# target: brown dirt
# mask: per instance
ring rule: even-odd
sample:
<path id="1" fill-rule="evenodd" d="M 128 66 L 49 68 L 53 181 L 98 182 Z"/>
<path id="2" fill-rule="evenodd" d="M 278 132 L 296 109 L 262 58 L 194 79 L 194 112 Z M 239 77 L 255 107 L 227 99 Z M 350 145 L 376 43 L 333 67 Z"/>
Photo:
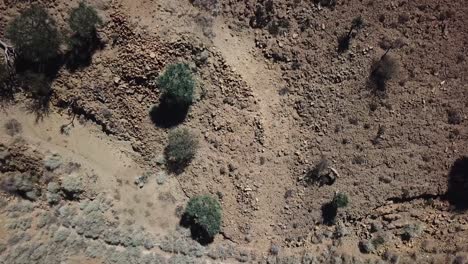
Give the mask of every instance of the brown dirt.
<path id="1" fill-rule="evenodd" d="M 438 259 L 468 251 L 468 214 L 453 211 L 445 196 L 450 168 L 456 159 L 468 154 L 468 138 L 467 115 L 468 99 L 467 71 L 468 8 L 463 0 L 446 3 L 430 0 L 423 3 L 400 1 L 340 1 L 335 8 L 319 7 L 310 1 L 275 1 L 272 21 L 289 21 L 289 27 L 276 36 L 268 32 L 268 27 L 252 28 L 249 22 L 257 6 L 264 8 L 266 1 L 221 1 L 216 11 L 197 8 L 188 1 L 92 1 L 107 22 L 99 34 L 108 41 L 104 49 L 95 53 L 91 66 L 75 72 L 62 69 L 54 82 L 50 113 L 38 122 L 18 106 L 6 108 L 0 119 L 0 125 L 9 118 L 16 118 L 23 126 L 22 138 L 41 153 L 58 152 L 68 160 L 80 163 L 99 177 L 95 189 L 117 198 L 117 206 L 128 220 L 161 236 L 176 228 L 175 208 L 193 195 L 207 193 L 220 196 L 223 208 L 222 234 L 215 239 L 215 244 L 227 240 L 265 255 L 273 244 L 280 245 L 286 254 L 293 254 L 333 244 L 341 251 L 354 256 L 373 259 L 384 255 L 386 250 L 402 255 L 402 263 L 411 263 L 411 254 L 420 252 Z M 167 183 L 156 191 L 146 187 L 139 191 L 133 183 L 134 177 L 146 171 L 160 171 L 156 161 L 163 152 L 168 129 L 155 126 L 149 113 L 158 102 L 160 93 L 151 80 L 169 64 L 178 60 L 191 63 L 197 77 L 197 100 L 180 126 L 189 128 L 196 132 L 201 142 L 201 148 L 192 164 L 180 175 L 171 175 Z M 378 96 L 370 91 L 367 82 L 372 61 L 384 55 L 383 38 L 404 40 L 404 46 L 388 53 L 399 62 L 398 76 L 389 82 L 386 96 Z M 338 191 L 348 194 L 350 205 L 339 211 L 338 220 L 351 232 L 340 240 L 331 236 L 336 227 L 322 224 L 322 208 Z M 324 156 L 340 175 L 332 185 L 306 185 L 302 179 Z M 369 256 L 361 253 L 357 245 L 360 240 L 375 237 L 370 231 L 371 223 L 382 223 L 390 241 Z M 358 13 L 365 19 L 366 25 L 352 40 L 349 51 L 337 54 L 337 36 L 347 32 L 351 21 Z M 60 135 L 58 127 L 67 121 L 64 107 L 73 100 L 78 103 L 75 111 L 84 122 L 73 127 L 69 136 Z M 399 235 L 406 224 L 424 225 L 424 232 L 412 242 L 402 241 Z M 76 2 L 57 1 L 49 6 L 58 21 L 63 24 L 63 12 Z M 11 4 L 1 8 L 0 25 L 4 25 L 22 5 Z M 449 110 L 459 111 L 464 119 L 460 124 L 449 124 L 447 114 Z M 204 49 L 209 53 L 208 63 L 199 65 L 193 63 Z M 2 134 L 0 143 L 10 144 L 11 137 Z M 161 193 L 173 196 L 161 201 Z"/>

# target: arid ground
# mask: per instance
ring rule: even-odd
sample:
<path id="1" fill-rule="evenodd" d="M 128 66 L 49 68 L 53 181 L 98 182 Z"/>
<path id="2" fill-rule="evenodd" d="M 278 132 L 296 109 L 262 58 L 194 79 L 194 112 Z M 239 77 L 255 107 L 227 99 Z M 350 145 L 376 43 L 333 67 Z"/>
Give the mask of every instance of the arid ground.
<path id="1" fill-rule="evenodd" d="M 3 100 L 0 115 L 0 177 L 2 182 L 0 217 L 0 263 L 400 263 L 468 263 L 468 214 L 451 197 L 453 173 L 465 178 L 459 184 L 468 186 L 468 6 L 466 1 L 390 1 L 382 0 L 346 1 L 277 0 L 89 0 L 104 22 L 97 32 L 102 47 L 94 52 L 89 65 L 75 69 L 60 67 L 52 82 L 52 95 L 46 109 L 34 109 L 32 98 L 19 85 L 12 96 Z M 196 79 L 195 101 L 184 120 L 175 123 L 170 113 L 161 112 L 159 106 L 161 92 L 155 80 L 170 63 L 187 62 Z M 202 245 L 192 239 L 189 231 L 179 225 L 181 213 L 190 197 L 207 193 L 220 199 L 223 214 L 221 231 L 209 245 Z M 164 153 L 169 131 L 175 127 L 191 129 L 199 141 L 200 147 L 193 161 L 180 173 L 171 173 L 165 169 Z M 372 65 L 385 55 L 396 62 L 396 70 L 383 91 L 372 85 Z M 4 30 L 13 18 L 30 5 L 29 1 L 2 0 L 0 4 L 0 38 L 5 41 Z M 66 14 L 78 1 L 41 1 L 56 21 L 59 29 L 67 31 Z M 4 182 L 26 177 L 36 179 L 25 196 L 6 191 Z M 346 194 L 350 202 L 331 221 L 327 207 L 338 192 Z M 365 21 L 361 29 L 353 30 L 349 48 L 339 51 L 338 37 L 350 31 L 352 20 L 359 16 Z M 147 182 L 138 186 L 135 180 L 147 174 Z M 313 173 L 319 163 L 324 166 L 319 173 Z M 67 195 L 57 195 L 59 189 Z"/>

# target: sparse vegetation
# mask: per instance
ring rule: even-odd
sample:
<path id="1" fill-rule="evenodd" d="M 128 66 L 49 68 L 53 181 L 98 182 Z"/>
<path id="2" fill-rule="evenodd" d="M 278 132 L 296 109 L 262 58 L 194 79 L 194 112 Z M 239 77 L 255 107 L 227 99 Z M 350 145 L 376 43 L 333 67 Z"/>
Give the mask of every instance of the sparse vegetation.
<path id="1" fill-rule="evenodd" d="M 454 109 L 451 109 L 447 111 L 447 115 L 448 121 L 449 124 L 456 125 L 462 123 L 463 119 L 462 114 L 458 111 Z"/>
<path id="2" fill-rule="evenodd" d="M 206 241 L 212 240 L 216 234 L 220 232 L 221 227 L 222 215 L 222 211 L 221 206 L 218 200 L 208 195 L 200 195 L 202 196 L 197 196 L 190 199 L 187 205 L 184 216 L 189 223 L 191 227 L 192 231 L 192 235 L 198 240 Z"/>
<path id="3" fill-rule="evenodd" d="M 22 132 L 22 127 L 21 123 L 20 123 L 15 119 L 9 119 L 5 124 L 5 128 L 6 132 L 8 135 L 13 136 L 17 134 Z"/>
<path id="4" fill-rule="evenodd" d="M 362 17 L 358 16 L 352 20 L 351 26 L 349 32 L 346 34 L 340 35 L 338 38 L 338 52 L 343 52 L 349 49 L 349 47 L 351 40 L 353 36 L 352 34 L 354 30 L 359 31 L 364 25 L 364 21 Z"/>
<path id="5" fill-rule="evenodd" d="M 346 194 L 342 193 L 337 193 L 333 199 L 332 204 L 333 204 L 335 208 L 343 208 L 347 206 L 349 202 L 348 196 Z"/>
<path id="6" fill-rule="evenodd" d="M 90 45 L 96 38 L 96 27 L 102 24 L 102 21 L 93 7 L 87 5 L 83 2 L 80 2 L 79 6 L 71 10 L 70 13 L 69 21 L 68 21 L 70 28 L 74 34 L 70 40 L 70 45 L 74 48 L 79 48 Z"/>
<path id="7" fill-rule="evenodd" d="M 170 168 L 175 171 L 179 171 L 189 164 L 194 157 L 198 148 L 198 141 L 192 133 L 187 129 L 178 129 L 172 130 L 169 134 L 169 141 L 167 146 L 165 152 L 166 159 Z"/>
<path id="8" fill-rule="evenodd" d="M 12 42 L 20 59 L 37 64 L 43 64 L 57 56 L 59 52 L 60 39 L 54 19 L 49 15 L 45 9 L 37 5 L 34 5 L 24 11 L 10 23 L 5 34 Z"/>
<path id="9" fill-rule="evenodd" d="M 195 86 L 195 82 L 192 75 L 191 71 L 188 65 L 183 63 L 178 63 L 167 66 L 168 67 L 164 73 L 158 80 L 158 84 L 162 91 L 163 95 L 163 100 L 170 105 L 177 106 L 182 108 L 186 107 L 192 103 L 193 99 L 193 94 Z"/>

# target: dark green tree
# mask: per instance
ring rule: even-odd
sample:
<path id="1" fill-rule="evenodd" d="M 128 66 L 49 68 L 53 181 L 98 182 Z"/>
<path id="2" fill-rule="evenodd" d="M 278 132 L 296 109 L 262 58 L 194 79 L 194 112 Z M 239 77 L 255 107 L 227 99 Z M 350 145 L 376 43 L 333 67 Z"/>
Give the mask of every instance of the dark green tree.
<path id="1" fill-rule="evenodd" d="M 70 28 L 74 35 L 71 39 L 71 43 L 72 47 L 75 45 L 81 46 L 86 45 L 92 42 L 96 36 L 96 28 L 102 24 L 102 20 L 98 15 L 95 9 L 91 6 L 86 5 L 84 2 L 80 2 L 79 6 L 75 8 L 70 11 L 69 24 Z"/>
<path id="2" fill-rule="evenodd" d="M 169 141 L 167 146 L 165 152 L 166 159 L 170 168 L 175 171 L 182 169 L 191 162 L 195 155 L 198 148 L 198 141 L 194 135 L 187 129 L 177 129 L 169 132 Z"/>
<path id="3" fill-rule="evenodd" d="M 183 63 L 178 63 L 176 64 L 169 65 L 163 75 L 159 77 L 158 84 L 161 89 L 163 93 L 163 101 L 170 105 L 179 107 L 183 108 L 188 106 L 192 104 L 193 98 L 193 93 L 195 86 L 195 82 L 192 76 L 192 73 L 188 65 Z"/>
<path id="4" fill-rule="evenodd" d="M 19 58 L 25 61 L 43 65 L 49 60 L 57 56 L 59 52 L 60 40 L 59 34 L 56 28 L 56 24 L 53 18 L 49 16 L 49 15 L 45 9 L 37 5 L 33 5 L 33 6 L 25 10 L 9 24 L 6 33 L 7 38 L 9 38 L 15 48 Z"/>
<path id="5" fill-rule="evenodd" d="M 195 225 L 197 231 L 201 231 L 201 234 L 195 234 L 195 238 L 199 239 L 212 240 L 213 237 L 220 232 L 222 219 L 222 211 L 221 206 L 218 200 L 208 195 L 202 195 L 200 196 L 196 196 L 190 199 L 188 203 L 185 211 L 185 215 L 191 223 L 193 225 Z"/>

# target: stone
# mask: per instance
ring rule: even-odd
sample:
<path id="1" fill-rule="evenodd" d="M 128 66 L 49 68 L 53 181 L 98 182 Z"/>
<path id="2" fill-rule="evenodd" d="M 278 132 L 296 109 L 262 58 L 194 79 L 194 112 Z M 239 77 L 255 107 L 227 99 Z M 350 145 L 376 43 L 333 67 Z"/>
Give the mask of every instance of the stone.
<path id="1" fill-rule="evenodd" d="M 270 248 L 270 253 L 273 255 L 278 255 L 280 250 L 280 247 L 278 245 L 272 244 Z"/>
<path id="2" fill-rule="evenodd" d="M 151 173 L 149 172 L 147 172 L 135 178 L 134 183 L 136 185 L 140 188 L 143 188 L 144 186 L 148 181 L 148 179 L 151 175 Z"/>
<path id="3" fill-rule="evenodd" d="M 44 165 L 47 170 L 52 171 L 53 171 L 62 165 L 62 158 L 60 155 L 56 154 L 52 154 L 52 155 L 45 158 L 44 161 Z"/>
<path id="4" fill-rule="evenodd" d="M 159 171 L 157 175 L 156 180 L 157 184 L 162 185 L 164 184 L 167 178 L 167 176 L 166 172 L 162 171 Z"/>

